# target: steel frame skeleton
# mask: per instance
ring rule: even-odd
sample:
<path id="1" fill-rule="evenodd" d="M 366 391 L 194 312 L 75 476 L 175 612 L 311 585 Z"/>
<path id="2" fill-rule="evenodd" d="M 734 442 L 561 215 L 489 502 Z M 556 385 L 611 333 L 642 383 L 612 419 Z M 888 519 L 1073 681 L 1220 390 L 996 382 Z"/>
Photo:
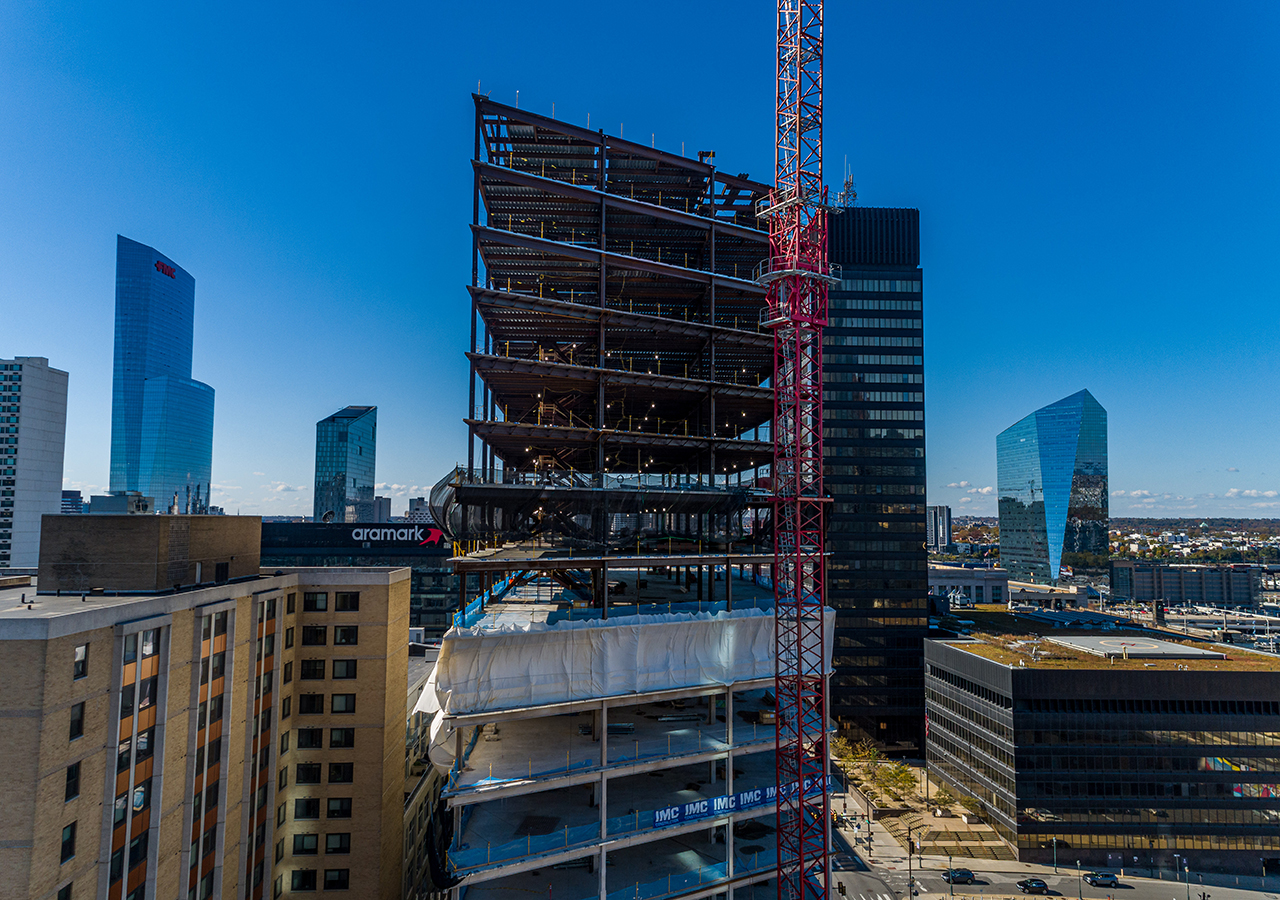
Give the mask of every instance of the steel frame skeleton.
<path id="1" fill-rule="evenodd" d="M 823 9 L 821 1 L 779 0 L 777 25 L 776 186 L 761 214 L 769 218 L 770 258 L 760 265 L 758 280 L 767 287 L 765 323 L 774 332 L 774 460 L 773 464 L 776 616 L 777 784 L 785 785 L 825 779 L 828 767 L 824 657 L 824 510 L 822 416 L 822 331 L 828 319 L 828 284 L 834 280 L 828 260 L 826 195 L 822 183 L 822 109 Z M 777 809 L 779 900 L 825 900 L 829 890 L 829 793 L 824 790 L 809 796 L 802 789 L 780 797 Z"/>

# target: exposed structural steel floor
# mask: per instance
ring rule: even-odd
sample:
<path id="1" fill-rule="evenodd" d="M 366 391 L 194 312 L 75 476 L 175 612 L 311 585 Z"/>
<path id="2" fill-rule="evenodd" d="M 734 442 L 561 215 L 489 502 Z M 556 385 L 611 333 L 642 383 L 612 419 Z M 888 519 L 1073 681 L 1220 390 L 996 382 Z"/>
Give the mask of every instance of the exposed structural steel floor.
<path id="1" fill-rule="evenodd" d="M 536 466 L 591 472 L 635 472 L 730 476 L 770 462 L 772 449 L 767 432 L 757 430 L 772 417 L 772 338 L 758 327 L 765 291 L 752 280 L 754 267 L 769 254 L 767 233 L 759 228 L 753 209 L 768 186 L 718 171 L 710 161 L 693 160 L 476 97 L 475 222 L 476 284 L 470 288 L 479 328 L 469 357 L 472 368 L 471 466 L 488 470 L 499 460 L 508 471 L 530 471 Z"/>

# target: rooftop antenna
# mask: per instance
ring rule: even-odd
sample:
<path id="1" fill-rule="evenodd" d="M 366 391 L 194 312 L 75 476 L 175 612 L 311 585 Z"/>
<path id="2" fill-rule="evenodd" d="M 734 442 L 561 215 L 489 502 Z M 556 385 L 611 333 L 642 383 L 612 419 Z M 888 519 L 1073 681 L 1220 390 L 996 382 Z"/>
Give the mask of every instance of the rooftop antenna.
<path id="1" fill-rule="evenodd" d="M 852 170 L 848 163 L 848 158 L 846 153 L 844 160 L 844 175 L 843 186 L 836 199 L 836 208 L 846 208 L 856 206 L 857 194 L 855 184 L 852 177 Z"/>

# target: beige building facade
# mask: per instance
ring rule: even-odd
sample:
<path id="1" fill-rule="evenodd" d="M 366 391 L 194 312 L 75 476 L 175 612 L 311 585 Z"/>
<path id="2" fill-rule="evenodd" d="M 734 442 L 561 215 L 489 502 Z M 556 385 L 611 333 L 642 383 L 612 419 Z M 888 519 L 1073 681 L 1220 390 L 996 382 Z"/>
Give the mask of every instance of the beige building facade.
<path id="1" fill-rule="evenodd" d="M 258 533 L 242 519 L 228 516 L 227 533 L 210 535 L 213 553 L 192 538 L 189 556 L 233 556 L 238 574 L 251 556 L 253 573 L 155 592 L 116 593 L 110 580 L 86 595 L 46 593 L 40 584 L 0 588 L 0 666 L 7 675 L 0 699 L 0 743 L 7 751 L 0 792 L 0 897 L 36 900 L 207 900 L 357 891 L 368 897 L 399 898 L 402 878 L 409 569 L 328 568 L 257 571 Z M 107 553 L 114 517 L 97 517 L 100 530 L 76 535 L 88 570 Z M 169 570 L 177 572 L 181 547 L 168 541 Z M 46 544 L 66 565 L 66 540 Z M 214 517 L 204 518 L 190 533 L 202 532 Z"/>

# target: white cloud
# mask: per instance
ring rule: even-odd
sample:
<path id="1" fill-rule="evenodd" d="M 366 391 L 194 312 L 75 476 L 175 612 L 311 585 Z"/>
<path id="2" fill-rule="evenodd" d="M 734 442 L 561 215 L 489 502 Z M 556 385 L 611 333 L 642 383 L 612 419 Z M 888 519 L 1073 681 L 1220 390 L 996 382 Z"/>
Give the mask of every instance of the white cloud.
<path id="1" fill-rule="evenodd" d="M 265 477 L 265 473 L 263 472 L 255 472 L 251 473 L 259 477 Z"/>
<path id="2" fill-rule="evenodd" d="M 972 502 L 973 498 L 969 497 L 963 497 L 959 499 L 959 503 L 963 504 Z"/>
<path id="3" fill-rule="evenodd" d="M 1239 468 L 1232 466 L 1234 467 L 1228 467 L 1227 470 L 1229 472 L 1239 472 Z"/>
<path id="4" fill-rule="evenodd" d="M 274 481 L 269 485 L 262 485 L 263 489 L 271 491 L 275 493 L 296 492 L 305 490 L 305 487 L 299 486 L 293 486 L 283 482 Z"/>
<path id="5" fill-rule="evenodd" d="M 1153 498 L 1152 492 L 1145 490 L 1136 490 L 1128 492 L 1130 497 L 1139 498 Z"/>
<path id="6" fill-rule="evenodd" d="M 967 481 L 961 481 L 959 482 L 954 482 L 946 485 L 947 488 L 956 489 L 963 489 L 971 487 L 971 483 Z"/>
<path id="7" fill-rule="evenodd" d="M 222 484 L 216 483 L 212 483 L 211 487 L 216 490 L 224 492 L 227 492 L 243 490 L 243 487 L 239 486 Z"/>
<path id="8" fill-rule="evenodd" d="M 990 486 L 986 486 L 980 488 L 976 487 L 970 488 L 966 493 L 972 494 L 991 495 L 994 491 L 994 487 Z"/>

